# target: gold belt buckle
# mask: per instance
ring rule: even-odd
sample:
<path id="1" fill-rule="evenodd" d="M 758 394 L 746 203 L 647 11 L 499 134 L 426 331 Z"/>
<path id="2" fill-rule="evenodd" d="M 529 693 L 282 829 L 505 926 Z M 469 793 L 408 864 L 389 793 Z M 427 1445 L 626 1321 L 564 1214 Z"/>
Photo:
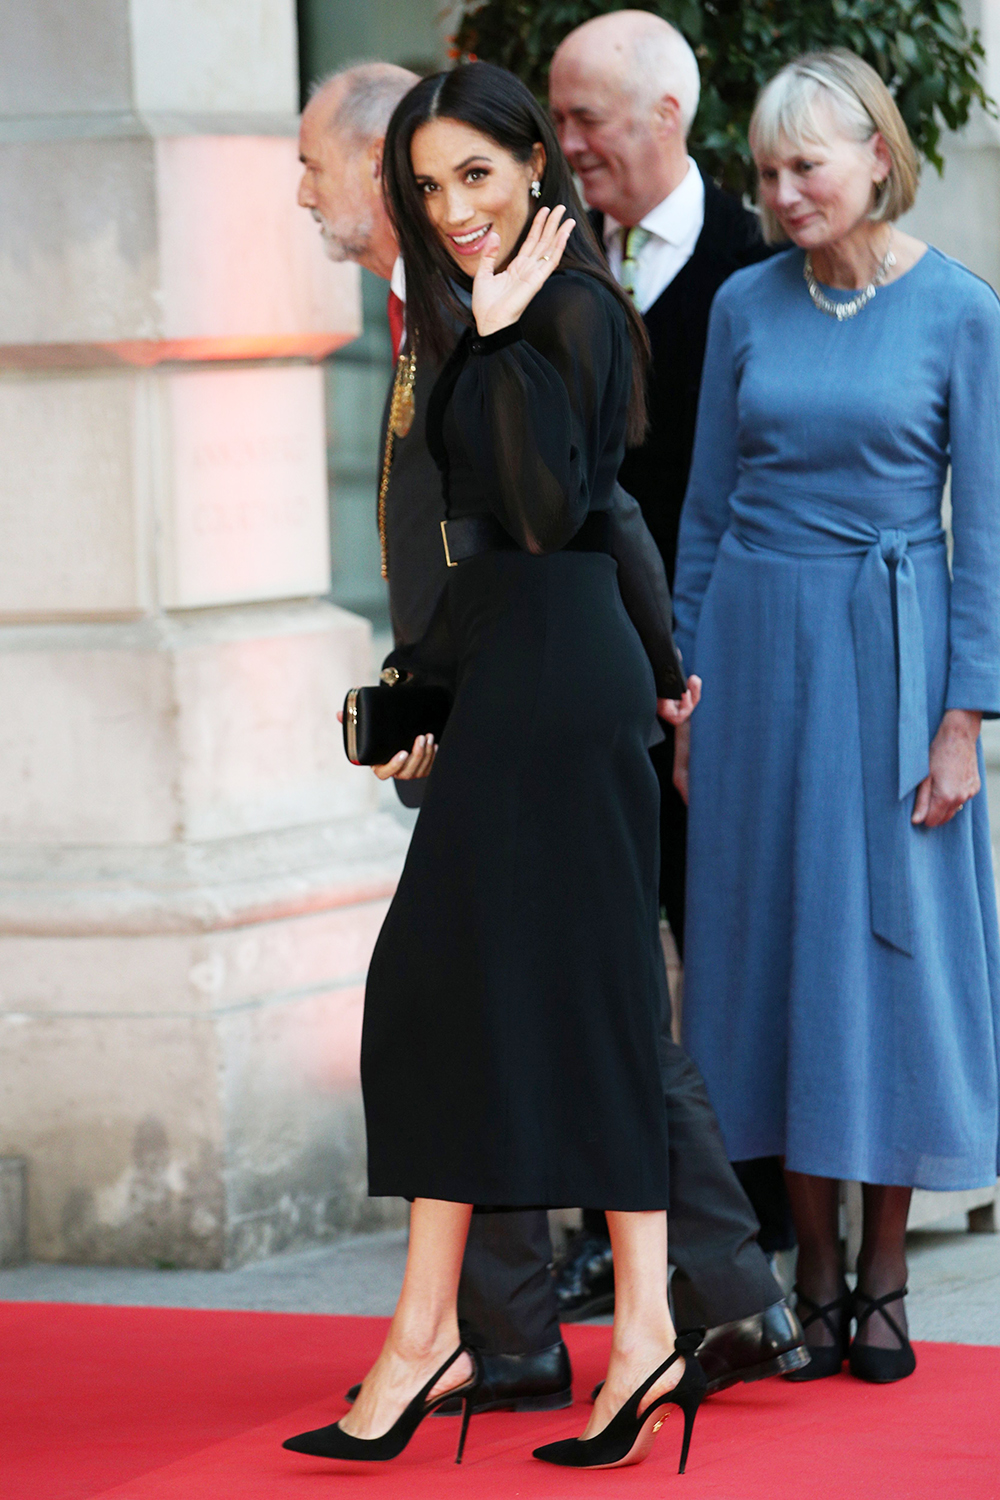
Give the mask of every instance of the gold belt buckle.
<path id="1" fill-rule="evenodd" d="M 440 525 L 447 567 L 451 568 L 459 564 L 451 559 L 447 535 L 447 520 L 441 520 Z"/>

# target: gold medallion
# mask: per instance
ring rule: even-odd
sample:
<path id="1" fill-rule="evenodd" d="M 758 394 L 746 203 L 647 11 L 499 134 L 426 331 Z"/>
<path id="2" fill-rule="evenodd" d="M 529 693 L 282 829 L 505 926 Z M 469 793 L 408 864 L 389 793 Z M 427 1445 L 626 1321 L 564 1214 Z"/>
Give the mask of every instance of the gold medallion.
<path id="1" fill-rule="evenodd" d="M 386 434 L 377 510 L 381 557 L 381 574 L 384 579 L 388 577 L 388 558 L 386 528 L 386 504 L 395 440 L 406 436 L 412 427 L 415 413 L 414 388 L 416 373 L 416 355 L 412 353 L 400 356 L 396 367 Z"/>
<path id="2" fill-rule="evenodd" d="M 405 438 L 411 429 L 415 414 L 415 403 L 412 389 L 404 386 L 399 393 L 394 412 L 392 425 L 394 436 L 400 439 Z"/>

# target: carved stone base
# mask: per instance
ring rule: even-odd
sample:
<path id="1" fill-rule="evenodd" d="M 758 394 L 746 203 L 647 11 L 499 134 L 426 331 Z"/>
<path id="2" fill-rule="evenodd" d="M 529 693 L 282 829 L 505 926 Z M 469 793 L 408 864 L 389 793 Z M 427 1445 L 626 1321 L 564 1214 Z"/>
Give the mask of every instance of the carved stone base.
<path id="1" fill-rule="evenodd" d="M 191 846 L 5 850 L 0 856 L 0 1080 L 0 1150 L 29 1158 L 32 1181 L 29 1247 L 34 1259 L 121 1265 L 232 1266 L 290 1246 L 401 1221 L 401 1204 L 367 1198 L 358 1062 L 364 973 L 405 853 L 406 835 L 390 815 L 366 817 Z"/>

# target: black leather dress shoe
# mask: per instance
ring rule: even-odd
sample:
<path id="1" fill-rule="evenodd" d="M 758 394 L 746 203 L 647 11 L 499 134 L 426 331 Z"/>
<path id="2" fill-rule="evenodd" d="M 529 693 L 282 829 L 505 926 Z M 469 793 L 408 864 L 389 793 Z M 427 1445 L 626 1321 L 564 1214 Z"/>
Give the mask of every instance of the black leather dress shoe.
<path id="1" fill-rule="evenodd" d="M 810 1357 L 798 1318 L 783 1298 L 762 1312 L 709 1329 L 697 1351 L 697 1359 L 706 1376 L 708 1394 L 714 1394 L 740 1382 L 750 1382 L 797 1370 L 809 1364 Z M 595 1400 L 601 1388 L 599 1384 L 591 1394 Z"/>
<path id="2" fill-rule="evenodd" d="M 711 1328 L 698 1350 L 697 1357 L 706 1375 L 709 1394 L 721 1391 L 739 1382 L 750 1382 L 801 1369 L 808 1364 L 810 1359 L 799 1320 L 786 1301 L 783 1299 L 759 1313 Z"/>
<path id="3" fill-rule="evenodd" d="M 555 1288 L 559 1321 L 569 1323 L 614 1312 L 614 1277 L 611 1241 L 593 1236 L 583 1231 L 575 1234 L 569 1240 L 566 1253 L 555 1271 Z"/>
<path id="4" fill-rule="evenodd" d="M 562 1340 L 551 1346 L 525 1354 L 493 1354 L 477 1351 L 483 1377 L 472 1409 L 474 1413 L 502 1410 L 533 1412 L 562 1409 L 572 1404 L 572 1374 L 568 1352 Z M 442 1402 L 434 1415 L 458 1415 L 463 1407 L 459 1398 Z M 347 1400 L 353 1404 L 361 1387 L 355 1384 L 347 1393 Z"/>

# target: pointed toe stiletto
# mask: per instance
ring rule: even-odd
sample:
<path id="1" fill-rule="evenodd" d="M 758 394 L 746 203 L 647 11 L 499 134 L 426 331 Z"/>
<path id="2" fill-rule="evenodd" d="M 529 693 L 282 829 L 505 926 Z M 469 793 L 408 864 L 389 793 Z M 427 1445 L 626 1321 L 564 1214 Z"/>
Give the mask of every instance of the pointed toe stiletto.
<path id="1" fill-rule="evenodd" d="M 795 1287 L 796 1309 L 803 1331 L 821 1319 L 834 1341 L 831 1345 L 806 1345 L 810 1357 L 808 1364 L 798 1369 L 786 1372 L 782 1377 L 788 1381 L 803 1382 L 826 1378 L 840 1373 L 850 1346 L 850 1325 L 853 1299 L 847 1286 L 838 1298 L 824 1305 L 817 1304 Z M 839 1326 L 834 1323 L 832 1315 L 840 1312 Z"/>
<path id="2" fill-rule="evenodd" d="M 375 1439 L 362 1439 L 345 1432 L 335 1423 L 288 1438 L 282 1444 L 284 1449 L 312 1456 L 352 1461 L 388 1461 L 398 1456 L 404 1449 L 423 1418 L 445 1401 L 460 1397 L 463 1402 L 463 1418 L 455 1463 L 461 1463 L 474 1400 L 481 1381 L 481 1369 L 476 1351 L 461 1344 L 418 1393 L 387 1432 Z M 430 1392 L 463 1352 L 469 1354 L 473 1364 L 473 1374 L 469 1380 L 432 1398 Z"/>
<path id="3" fill-rule="evenodd" d="M 678 1473 L 684 1474 L 696 1413 L 706 1394 L 705 1376 L 695 1358 L 695 1351 L 702 1340 L 704 1329 L 677 1337 L 674 1353 L 656 1369 L 620 1409 L 604 1429 L 590 1439 L 571 1439 L 548 1444 L 533 1451 L 535 1458 L 560 1466 L 579 1468 L 612 1468 L 641 1462 L 649 1453 L 655 1432 L 659 1430 L 666 1414 L 659 1410 L 669 1404 L 677 1405 L 684 1414 L 684 1429 Z M 672 1390 L 656 1398 L 640 1413 L 639 1408 L 643 1398 L 667 1370 L 681 1357 L 685 1358 L 684 1372 L 679 1382 Z"/>
<path id="4" fill-rule="evenodd" d="M 857 1321 L 855 1338 L 849 1348 L 849 1367 L 852 1375 L 870 1383 L 892 1383 L 913 1374 L 916 1367 L 915 1353 L 908 1338 L 894 1318 L 886 1310 L 887 1305 L 906 1296 L 909 1289 L 905 1286 L 875 1299 L 860 1289 L 854 1291 L 854 1304 Z M 888 1349 L 859 1343 L 857 1335 L 871 1316 L 877 1311 L 900 1342 L 899 1349 Z"/>

